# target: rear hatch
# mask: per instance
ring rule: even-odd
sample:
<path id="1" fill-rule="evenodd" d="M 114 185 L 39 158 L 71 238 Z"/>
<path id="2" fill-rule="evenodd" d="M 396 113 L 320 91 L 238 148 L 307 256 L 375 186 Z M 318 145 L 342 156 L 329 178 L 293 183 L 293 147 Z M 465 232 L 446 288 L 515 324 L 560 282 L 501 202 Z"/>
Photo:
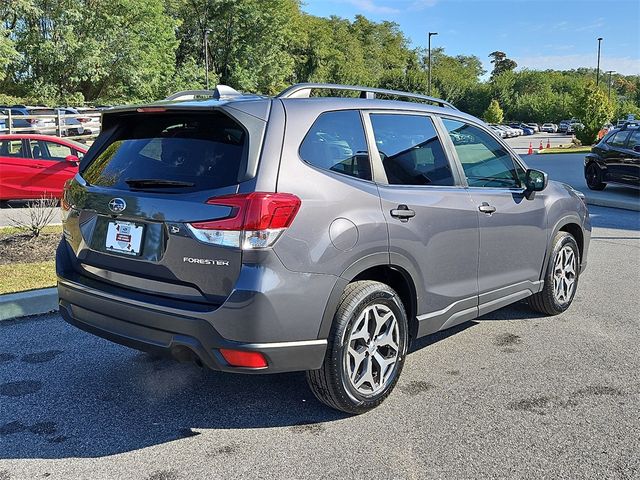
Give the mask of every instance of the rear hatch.
<path id="1" fill-rule="evenodd" d="M 235 216 L 238 210 L 232 202 L 215 202 L 218 197 L 237 193 L 241 187 L 251 188 L 251 178 L 255 173 L 258 153 L 255 143 L 261 142 L 265 121 L 254 117 L 242 117 L 245 124 L 218 109 L 179 111 L 152 107 L 112 114 L 105 120 L 105 129 L 81 164 L 79 175 L 67 186 L 63 202 L 65 236 L 74 254 L 73 267 L 76 272 L 95 281 L 144 293 L 209 304 L 220 304 L 231 293 L 241 269 L 242 251 L 239 244 L 227 239 L 224 232 L 215 237 L 203 235 L 201 231 L 210 234 L 209 226 Z"/>

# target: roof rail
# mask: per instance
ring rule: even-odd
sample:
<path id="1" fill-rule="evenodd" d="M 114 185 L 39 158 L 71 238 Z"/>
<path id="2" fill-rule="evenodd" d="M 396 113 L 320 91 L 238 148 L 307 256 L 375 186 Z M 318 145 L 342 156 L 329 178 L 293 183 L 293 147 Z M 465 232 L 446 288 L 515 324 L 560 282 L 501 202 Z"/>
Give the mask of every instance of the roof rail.
<path id="1" fill-rule="evenodd" d="M 243 95 L 240 92 L 226 85 L 217 85 L 214 90 L 189 90 L 177 92 L 167 97 L 165 100 L 192 100 L 198 97 L 204 97 L 216 99 L 216 100 Z"/>
<path id="2" fill-rule="evenodd" d="M 401 91 L 370 87 L 322 83 L 300 83 L 289 87 L 280 93 L 276 98 L 309 98 L 312 90 L 323 89 L 350 91 L 360 92 L 360 98 L 374 99 L 379 94 L 421 100 L 425 102 L 433 103 L 439 106 L 456 110 L 458 109 L 447 101 L 437 98 L 424 95 Z"/>

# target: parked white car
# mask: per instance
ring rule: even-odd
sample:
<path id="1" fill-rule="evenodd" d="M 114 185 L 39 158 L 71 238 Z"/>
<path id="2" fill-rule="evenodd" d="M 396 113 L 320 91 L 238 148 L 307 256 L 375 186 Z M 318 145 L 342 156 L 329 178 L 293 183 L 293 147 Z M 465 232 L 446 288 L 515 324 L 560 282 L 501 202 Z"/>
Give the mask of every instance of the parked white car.
<path id="1" fill-rule="evenodd" d="M 543 132 L 550 133 L 557 133 L 558 131 L 558 127 L 556 124 L 552 123 L 544 123 L 541 128 L 540 130 Z"/>

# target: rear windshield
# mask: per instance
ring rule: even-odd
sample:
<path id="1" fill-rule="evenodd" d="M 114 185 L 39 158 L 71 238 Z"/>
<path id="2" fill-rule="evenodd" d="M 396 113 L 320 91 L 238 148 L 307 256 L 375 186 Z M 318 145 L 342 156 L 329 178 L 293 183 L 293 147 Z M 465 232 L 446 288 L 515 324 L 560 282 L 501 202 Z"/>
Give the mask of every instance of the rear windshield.
<path id="1" fill-rule="evenodd" d="M 246 155 L 247 135 L 243 127 L 229 117 L 219 112 L 211 112 L 206 114 L 184 113 L 141 114 L 125 116 L 112 136 L 99 153 L 93 157 L 82 173 L 83 179 L 94 185 L 126 190 L 144 187 L 146 189 L 162 188 L 180 192 L 218 188 L 236 184 Z M 154 187 L 154 182 L 135 182 L 153 180 L 168 182 L 162 187 Z M 175 182 L 176 186 L 171 186 L 170 182 Z"/>

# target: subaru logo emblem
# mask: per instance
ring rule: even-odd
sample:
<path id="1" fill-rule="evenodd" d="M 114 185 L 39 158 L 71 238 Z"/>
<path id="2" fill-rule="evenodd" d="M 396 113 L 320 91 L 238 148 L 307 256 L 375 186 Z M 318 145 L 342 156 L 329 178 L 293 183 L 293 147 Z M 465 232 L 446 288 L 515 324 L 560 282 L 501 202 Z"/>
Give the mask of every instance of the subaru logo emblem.
<path id="1" fill-rule="evenodd" d="M 126 208 L 126 202 L 121 198 L 113 198 L 113 199 L 109 201 L 108 205 L 111 211 L 115 213 L 119 213 L 125 210 Z"/>

